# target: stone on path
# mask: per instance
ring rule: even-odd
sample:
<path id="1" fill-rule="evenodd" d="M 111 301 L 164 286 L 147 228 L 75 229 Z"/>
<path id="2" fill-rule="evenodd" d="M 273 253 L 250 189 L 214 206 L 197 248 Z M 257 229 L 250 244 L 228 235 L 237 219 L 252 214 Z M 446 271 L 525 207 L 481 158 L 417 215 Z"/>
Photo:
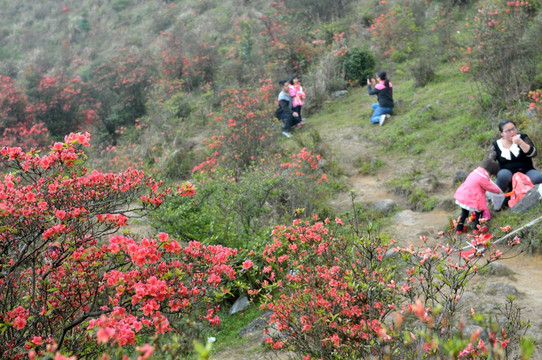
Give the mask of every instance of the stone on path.
<path id="1" fill-rule="evenodd" d="M 250 303 L 248 298 L 246 296 L 242 296 L 238 298 L 233 305 L 230 311 L 230 315 L 232 315 L 236 313 L 244 310 L 248 308 Z"/>
<path id="2" fill-rule="evenodd" d="M 510 211 L 523 213 L 537 206 L 539 206 L 542 201 L 542 189 L 541 184 L 537 184 L 518 202 L 511 209 Z"/>

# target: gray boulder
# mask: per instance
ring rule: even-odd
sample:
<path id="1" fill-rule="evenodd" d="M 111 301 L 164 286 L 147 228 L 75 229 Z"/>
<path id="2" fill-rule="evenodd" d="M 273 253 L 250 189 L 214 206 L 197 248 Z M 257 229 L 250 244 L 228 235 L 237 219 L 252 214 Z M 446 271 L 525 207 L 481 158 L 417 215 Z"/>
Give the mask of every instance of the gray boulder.
<path id="1" fill-rule="evenodd" d="M 250 303 L 249 299 L 245 296 L 240 296 L 235 302 L 230 310 L 230 315 L 232 315 L 236 313 L 244 310 L 248 308 L 250 304 Z"/>
<path id="2" fill-rule="evenodd" d="M 453 178 L 453 184 L 462 183 L 466 179 L 469 174 L 467 171 L 459 169 L 459 170 L 456 171 Z"/>
<path id="3" fill-rule="evenodd" d="M 499 296 L 505 298 L 511 295 L 517 295 L 518 291 L 516 287 L 513 285 L 503 282 L 492 282 L 494 283 L 489 283 L 485 286 L 484 290 L 485 294 L 490 295 L 494 295 Z"/>
<path id="4" fill-rule="evenodd" d="M 516 212 L 522 213 L 527 211 L 537 206 L 539 206 L 542 201 L 542 191 L 541 184 L 537 184 L 519 201 L 511 208 L 511 211 Z"/>
<path id="5" fill-rule="evenodd" d="M 341 91 L 336 91 L 331 94 L 331 98 L 333 99 L 344 96 L 348 94 L 348 91 L 344 90 L 339 90 Z"/>
<path id="6" fill-rule="evenodd" d="M 390 199 L 383 199 L 385 200 L 378 201 L 374 203 L 371 207 L 372 209 L 380 212 L 385 215 L 387 215 L 394 211 L 395 207 L 396 207 L 396 203 L 394 200 Z"/>
<path id="7" fill-rule="evenodd" d="M 488 269 L 488 274 L 496 276 L 509 276 L 514 274 L 514 272 L 507 266 L 501 263 L 497 262 L 494 262 L 489 264 Z"/>
<path id="8" fill-rule="evenodd" d="M 466 307 L 470 308 L 476 301 L 479 297 L 475 293 L 466 291 L 468 292 L 464 292 L 459 301 L 458 305 L 461 307 Z"/>

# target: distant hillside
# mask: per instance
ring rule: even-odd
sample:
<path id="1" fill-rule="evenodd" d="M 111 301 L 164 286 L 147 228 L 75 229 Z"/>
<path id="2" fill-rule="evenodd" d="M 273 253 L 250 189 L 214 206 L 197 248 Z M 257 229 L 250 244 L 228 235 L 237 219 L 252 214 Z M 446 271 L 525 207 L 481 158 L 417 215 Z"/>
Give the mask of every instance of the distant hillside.
<path id="1" fill-rule="evenodd" d="M 58 139 L 71 131 L 89 130 L 103 146 L 136 143 L 144 147 L 126 158 L 138 160 L 135 165 L 152 167 L 177 153 L 175 147 L 191 148 L 185 139 L 204 130 L 214 132 L 207 125 L 215 118 L 225 118 L 231 92 L 242 89 L 248 98 L 259 99 L 257 113 L 272 114 L 279 80 L 298 72 L 308 96 L 303 112 L 308 115 L 320 111 L 333 92 L 364 84 L 366 77 L 386 68 L 390 75 L 413 80 L 413 88 L 422 92 L 425 86 L 443 76 L 438 70 L 445 68 L 472 81 L 472 85 L 456 84 L 458 91 L 466 91 L 478 104 L 478 116 L 490 118 L 504 112 L 521 114 L 524 108 L 517 105 L 530 101 L 529 92 L 542 87 L 541 55 L 537 50 L 542 47 L 542 21 L 538 15 L 542 2 L 469 1 L 437 1 L 301 0 L 291 3 L 256 0 L 212 0 L 146 1 L 124 0 L 44 2 L 0 0 L 0 73 L 8 102 L 3 102 L 3 133 L 28 134 L 32 132 Z M 2 143 L 9 144 L 24 136 L 3 136 Z"/>

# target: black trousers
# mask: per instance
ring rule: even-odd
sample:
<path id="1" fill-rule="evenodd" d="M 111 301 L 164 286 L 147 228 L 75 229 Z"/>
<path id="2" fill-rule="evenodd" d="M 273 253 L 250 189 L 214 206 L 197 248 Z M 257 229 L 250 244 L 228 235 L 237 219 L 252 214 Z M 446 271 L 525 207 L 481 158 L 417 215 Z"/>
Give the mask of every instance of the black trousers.
<path id="1" fill-rule="evenodd" d="M 456 228 L 457 231 L 462 231 L 464 226 L 465 221 L 470 214 L 470 211 L 466 209 L 461 208 L 461 215 Z M 482 215 L 482 211 L 478 211 L 480 212 L 475 212 L 474 226 L 474 230 L 478 228 L 480 216 Z"/>
<path id="2" fill-rule="evenodd" d="M 291 127 L 295 126 L 296 125 L 300 122 L 300 118 L 299 117 L 295 117 L 291 114 L 286 114 L 288 115 L 285 115 L 280 119 L 283 123 L 283 130 L 285 131 L 289 131 Z"/>

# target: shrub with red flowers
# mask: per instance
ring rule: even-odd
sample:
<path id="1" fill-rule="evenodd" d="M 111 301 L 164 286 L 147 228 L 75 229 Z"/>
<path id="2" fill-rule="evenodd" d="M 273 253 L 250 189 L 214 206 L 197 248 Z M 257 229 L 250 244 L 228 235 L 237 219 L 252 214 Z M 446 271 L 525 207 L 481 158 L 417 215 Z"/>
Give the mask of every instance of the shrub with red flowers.
<path id="1" fill-rule="evenodd" d="M 369 28 L 371 35 L 371 46 L 375 53 L 380 57 L 384 57 L 402 61 L 415 50 L 417 46 L 418 36 L 420 30 L 416 23 L 411 7 L 405 4 L 401 5 L 389 6 L 385 3 L 381 5 L 380 14 L 373 19 Z"/>
<path id="2" fill-rule="evenodd" d="M 24 358 L 28 352 L 30 358 L 57 350 L 80 356 L 96 357 L 102 346 L 109 345 L 135 347 L 138 336 L 179 330 L 190 341 L 197 333 L 195 323 L 219 324 L 216 305 L 228 292 L 226 283 L 236 277 L 236 271 L 231 265 L 236 255 L 236 250 L 193 242 L 184 245 L 163 232 L 155 238 L 136 239 L 118 230 L 127 226 L 129 217 L 144 214 L 160 205 L 172 192 L 139 170 L 131 169 L 118 173 L 105 173 L 87 170 L 83 165 L 86 158 L 81 147 L 89 145 L 89 135 L 80 133 L 68 135 L 63 143 L 55 143 L 48 154 L 40 156 L 34 152 L 24 153 L 22 149 L 5 147 L 1 151 L 4 174 L 0 183 L 0 295 L 0 356 L 4 358 Z M 194 196 L 193 188 L 187 183 L 178 189 L 178 196 Z"/>
<path id="3" fill-rule="evenodd" d="M 454 354 L 461 359 L 473 359 L 498 357 L 508 353 L 512 347 L 517 351 L 520 344 L 520 338 L 529 325 L 519 319 L 519 308 L 513 304 L 513 299 L 509 299 L 509 304 L 499 309 L 499 313 L 478 313 L 477 309 L 484 309 L 482 304 L 474 304 L 462 305 L 460 301 L 468 282 L 483 269 L 510 252 L 512 247 L 520 243 L 518 238 L 498 246 L 494 243 L 496 234 L 487 233 L 476 236 L 469 236 L 468 245 L 464 246 L 459 239 L 443 232 L 437 244 L 429 246 L 425 237 L 421 237 L 421 245 L 393 249 L 402 255 L 405 276 L 397 286 L 408 302 L 401 304 L 401 312 L 397 316 L 406 340 L 404 353 L 408 359 L 422 352 L 428 356 L 447 354 Z M 469 323 L 479 326 L 481 330 L 469 337 L 464 334 L 465 325 L 459 316 L 470 317 Z M 485 343 L 481 336 L 482 330 L 490 334 Z M 499 232 L 503 235 L 512 228 L 503 226 Z M 497 321 L 497 315 L 508 320 L 504 323 Z"/>
<path id="4" fill-rule="evenodd" d="M 67 133 L 79 131 L 88 131 L 93 124 L 98 120 L 96 110 L 96 104 L 92 101 L 88 95 L 88 84 L 84 82 L 78 77 L 71 78 L 63 73 L 48 76 L 40 74 L 37 71 L 33 74 L 27 75 L 27 79 L 32 79 L 33 83 L 28 84 L 26 92 L 30 103 L 27 110 L 31 115 L 35 117 L 37 123 L 44 123 L 49 131 L 50 135 L 57 139 L 61 139 Z"/>
<path id="5" fill-rule="evenodd" d="M 261 251 L 268 238 L 270 231 L 275 224 L 285 221 L 291 221 L 296 215 L 299 208 L 308 212 L 324 211 L 329 192 L 327 185 L 328 179 L 320 165 L 321 156 L 304 148 L 287 159 L 279 154 L 264 159 L 256 159 L 244 171 L 237 173 L 220 165 L 215 165 L 210 172 L 196 173 L 193 179 L 197 192 L 193 198 L 179 197 L 170 199 L 151 217 L 156 221 L 155 226 L 183 239 L 192 240 L 238 248 L 248 251 Z"/>
<path id="6" fill-rule="evenodd" d="M 273 231 L 272 243 L 266 247 L 263 256 L 267 263 L 262 270 L 266 278 L 263 291 L 274 291 L 264 296 L 262 308 L 272 310 L 271 323 L 282 336 L 267 338 L 266 342 L 276 350 L 285 346 L 309 358 L 366 358 L 370 356 L 384 356 L 386 348 L 393 345 L 399 338 L 396 329 L 385 320 L 396 310 L 395 305 L 399 299 L 394 280 L 395 265 L 386 254 L 391 243 L 372 232 L 358 239 L 342 231 L 344 223 L 338 218 L 333 221 L 326 220 L 313 223 L 297 220 L 290 226 L 277 226 Z"/>
<path id="7" fill-rule="evenodd" d="M 317 58 L 318 50 L 318 46 L 314 46 L 311 42 L 313 34 L 309 34 L 305 37 L 307 26 L 301 21 L 296 21 L 296 17 L 295 10 L 290 6 L 285 6 L 284 1 L 272 3 L 273 10 L 259 17 L 264 28 L 259 35 L 264 35 L 269 38 L 269 43 L 262 45 L 262 51 L 266 52 L 265 58 L 274 59 L 272 63 L 278 74 L 290 74 L 294 72 L 303 73 L 307 71 Z"/>
<path id="8" fill-rule="evenodd" d="M 223 90 L 221 94 L 222 111 L 214 117 L 219 133 L 207 141 L 211 154 L 200 164 L 194 168 L 193 172 L 201 171 L 205 172 L 212 171 L 215 164 L 220 164 L 234 171 L 237 175 L 254 161 L 272 152 L 274 142 L 272 139 L 274 127 L 277 134 L 280 127 L 271 119 L 275 101 L 273 94 L 275 86 L 270 79 L 266 79 L 260 88 L 254 91 L 246 89 L 235 89 Z"/>
<path id="9" fill-rule="evenodd" d="M 490 0 L 482 3 L 477 12 L 469 21 L 466 28 L 471 34 L 467 41 L 462 41 L 462 48 L 466 63 L 462 65 L 461 70 L 470 73 L 478 86 L 480 101 L 487 95 L 490 101 L 481 101 L 486 107 L 499 109 L 513 106 L 519 99 L 525 99 L 537 72 L 537 63 L 539 42 L 542 31 L 540 21 L 532 10 L 532 4 L 528 1 L 510 1 Z"/>
<path id="10" fill-rule="evenodd" d="M 49 133 L 43 122 L 36 121 L 35 114 L 29 110 L 30 105 L 27 97 L 22 90 L 17 85 L 16 81 L 6 76 L 0 75 L 0 146 L 12 146 L 24 143 L 27 148 L 45 146 L 48 142 Z"/>
<path id="11" fill-rule="evenodd" d="M 521 335 L 527 325 L 519 320 L 519 312 L 512 299 L 499 315 L 508 319 L 507 325 L 499 325 L 494 314 L 481 315 L 472 309 L 470 323 L 480 326 L 481 330 L 469 337 L 464 335 L 464 324 L 458 318 L 459 301 L 467 283 L 480 269 L 502 257 L 503 252 L 493 244 L 491 233 L 472 238 L 472 251 L 459 249 L 459 240 L 449 236 L 447 244 L 425 245 L 425 238 L 420 246 L 391 248 L 393 241 L 380 237 L 369 224 L 364 231 L 346 224 L 341 219 L 318 221 L 314 215 L 315 222 L 297 220 L 290 226 L 277 226 L 273 231 L 273 238 L 262 255 L 267 264 L 260 269 L 265 277 L 263 289 L 254 289 L 251 294 L 262 294 L 262 308 L 272 311 L 270 331 L 266 343 L 274 349 L 289 348 L 305 359 L 418 358 L 428 358 L 452 355 L 459 359 L 487 358 L 509 354 L 511 348 L 518 352 Z M 484 340 L 481 336 L 483 330 L 490 336 Z M 516 240 L 507 245 L 516 245 Z M 402 255 L 398 259 L 394 252 Z"/>
<path id="12" fill-rule="evenodd" d="M 192 32 L 185 27 L 175 29 L 174 31 L 162 32 L 159 41 L 159 66 L 163 76 L 170 81 L 177 80 L 181 82 L 184 89 L 190 92 L 208 83 L 212 83 L 217 69 L 217 59 L 216 46 L 213 40 L 208 40 L 201 38 L 205 36 L 197 32 Z"/>

